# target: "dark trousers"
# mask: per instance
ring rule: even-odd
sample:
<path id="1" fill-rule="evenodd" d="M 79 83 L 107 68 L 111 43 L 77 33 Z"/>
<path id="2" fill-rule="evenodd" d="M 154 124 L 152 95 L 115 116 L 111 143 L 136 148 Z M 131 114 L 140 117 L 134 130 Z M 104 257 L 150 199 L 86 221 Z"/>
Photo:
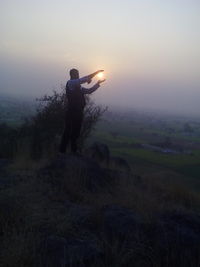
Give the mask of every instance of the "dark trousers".
<path id="1" fill-rule="evenodd" d="M 59 149 L 61 153 L 65 153 L 68 145 L 70 142 L 71 147 L 71 151 L 74 153 L 76 153 L 78 148 L 77 143 L 77 141 L 80 135 L 83 118 L 83 110 L 69 109 L 68 111 L 67 109 L 66 117 L 64 133 L 63 133 L 60 145 L 60 149 Z"/>

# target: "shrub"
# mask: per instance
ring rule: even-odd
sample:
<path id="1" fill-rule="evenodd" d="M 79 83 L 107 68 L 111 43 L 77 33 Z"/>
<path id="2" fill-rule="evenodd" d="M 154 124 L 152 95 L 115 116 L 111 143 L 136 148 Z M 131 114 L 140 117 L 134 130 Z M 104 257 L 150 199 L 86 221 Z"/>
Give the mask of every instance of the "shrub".
<path id="1" fill-rule="evenodd" d="M 17 129 L 11 127 L 4 123 L 0 124 L 0 158 L 11 158 L 13 157 L 15 152 L 16 152 L 17 148 L 16 135 L 17 137 L 18 133 Z"/>
<path id="2" fill-rule="evenodd" d="M 45 152 L 49 154 L 51 152 L 55 153 L 58 146 L 58 139 L 61 135 L 64 127 L 65 115 L 68 103 L 66 97 L 65 91 L 63 87 L 61 92 L 57 92 L 54 90 L 52 95 L 46 95 L 41 98 L 36 100 L 40 103 L 39 104 L 36 113 L 32 118 L 25 121 L 21 128 L 21 135 L 22 139 L 28 137 L 30 140 L 30 144 L 31 156 L 35 159 L 39 159 Z M 87 96 L 86 102 L 86 106 L 84 110 L 84 117 L 83 124 L 79 141 L 79 146 L 81 151 L 85 141 L 102 115 L 106 109 L 96 105 Z"/>

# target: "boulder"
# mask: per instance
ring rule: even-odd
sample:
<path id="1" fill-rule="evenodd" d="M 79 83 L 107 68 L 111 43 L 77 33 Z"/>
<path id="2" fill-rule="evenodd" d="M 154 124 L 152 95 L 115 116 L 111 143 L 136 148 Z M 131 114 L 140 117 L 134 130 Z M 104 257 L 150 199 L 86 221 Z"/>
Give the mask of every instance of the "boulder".
<path id="1" fill-rule="evenodd" d="M 96 142 L 92 144 L 86 151 L 87 156 L 91 157 L 91 158 L 96 160 L 98 162 L 106 165 L 107 166 L 109 165 L 110 153 L 108 146 L 105 144 L 97 142 Z"/>
<path id="2" fill-rule="evenodd" d="M 129 172 L 131 171 L 131 167 L 130 166 L 126 160 L 120 157 L 110 157 L 109 166 L 114 168 L 119 169 L 124 171 Z"/>
<path id="3" fill-rule="evenodd" d="M 113 239 L 121 241 L 127 241 L 128 243 L 134 241 L 138 231 L 138 227 L 140 224 L 140 219 L 138 215 L 132 211 L 126 208 L 121 207 L 116 205 L 109 205 L 105 207 L 104 207 L 103 211 L 104 217 L 104 230 L 106 235 L 109 239 Z"/>
<path id="4" fill-rule="evenodd" d="M 93 209 L 89 206 L 73 203 L 69 201 L 65 201 L 65 205 L 67 209 L 67 212 L 70 218 L 70 220 L 76 227 L 83 228 L 83 227 L 90 228 L 91 226 L 90 218 L 91 218 L 93 213 Z"/>
<path id="5" fill-rule="evenodd" d="M 160 261 L 159 265 L 164 267 L 171 266 L 173 267 L 178 266 L 186 266 L 184 267 L 193 266 L 198 266 L 200 259 L 199 253 L 200 241 L 200 216 L 196 214 L 190 212 L 176 211 L 170 211 L 162 214 L 157 217 L 155 222 L 148 224 L 143 225 L 143 232 L 146 240 L 150 247 L 157 253 L 159 261 Z"/>
<path id="6" fill-rule="evenodd" d="M 178 211 L 174 211 L 168 212 L 162 215 L 161 216 L 160 221 L 161 225 L 165 230 L 168 234 L 169 243 L 170 242 L 175 241 L 179 243 L 180 245 L 185 246 L 196 246 L 196 245 L 200 246 L 200 215 L 196 214 L 197 213 L 189 212 Z"/>
<path id="7" fill-rule="evenodd" d="M 87 190 L 91 192 L 96 192 L 101 189 L 107 187 L 107 188 L 113 183 L 113 179 L 107 169 L 101 168 L 99 164 L 95 161 L 90 158 L 78 156 L 70 155 L 59 157 L 55 159 L 49 164 L 45 167 L 38 171 L 38 175 L 41 179 L 45 179 L 49 182 L 56 186 L 62 186 L 63 181 L 67 182 L 68 179 L 79 181 L 82 188 Z"/>

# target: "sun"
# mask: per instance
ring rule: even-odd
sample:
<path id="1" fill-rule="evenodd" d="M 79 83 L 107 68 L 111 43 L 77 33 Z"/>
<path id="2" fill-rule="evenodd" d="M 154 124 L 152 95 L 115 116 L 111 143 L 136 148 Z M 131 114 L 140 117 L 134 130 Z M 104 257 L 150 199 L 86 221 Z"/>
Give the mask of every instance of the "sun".
<path id="1" fill-rule="evenodd" d="M 105 73 L 102 72 L 98 73 L 97 77 L 100 79 L 103 79 L 104 78 L 104 74 Z"/>

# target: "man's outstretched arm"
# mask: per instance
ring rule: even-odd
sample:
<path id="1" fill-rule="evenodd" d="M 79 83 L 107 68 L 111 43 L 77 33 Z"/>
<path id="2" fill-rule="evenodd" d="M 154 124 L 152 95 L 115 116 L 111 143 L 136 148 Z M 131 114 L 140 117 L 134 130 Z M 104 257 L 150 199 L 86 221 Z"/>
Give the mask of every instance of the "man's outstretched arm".
<path id="1" fill-rule="evenodd" d="M 100 86 L 101 83 L 105 81 L 106 80 L 101 80 L 103 81 L 98 81 L 94 86 L 90 88 L 86 88 L 82 87 L 82 90 L 84 94 L 90 94 L 97 90 Z"/>
<path id="2" fill-rule="evenodd" d="M 96 75 L 101 72 L 103 72 L 103 70 L 99 70 L 87 76 L 81 77 L 83 78 L 69 80 L 68 83 L 69 88 L 72 88 L 76 86 L 79 86 L 80 84 L 87 83 L 89 84 L 92 80 L 92 78 Z"/>
<path id="3" fill-rule="evenodd" d="M 99 70 L 91 74 L 79 79 L 80 80 L 80 84 L 88 82 L 86 83 L 90 83 L 92 79 L 93 78 L 99 73 L 105 71 L 103 70 Z"/>

